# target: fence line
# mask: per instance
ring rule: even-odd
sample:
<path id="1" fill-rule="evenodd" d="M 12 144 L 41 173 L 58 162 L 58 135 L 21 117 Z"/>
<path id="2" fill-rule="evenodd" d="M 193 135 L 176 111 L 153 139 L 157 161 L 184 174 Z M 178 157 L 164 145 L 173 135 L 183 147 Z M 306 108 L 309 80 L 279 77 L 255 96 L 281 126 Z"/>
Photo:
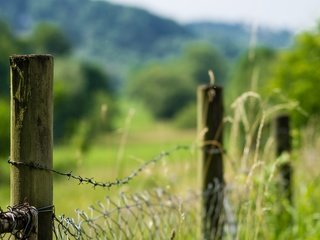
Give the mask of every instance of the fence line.
<path id="1" fill-rule="evenodd" d="M 119 186 L 127 184 L 131 181 L 150 165 L 158 162 L 164 158 L 169 156 L 178 151 L 183 150 L 190 150 L 194 147 L 185 145 L 179 145 L 172 149 L 167 151 L 162 152 L 152 159 L 145 162 L 136 169 L 132 171 L 129 175 L 121 179 L 117 179 L 112 181 L 108 181 L 104 182 L 95 180 L 94 177 L 88 178 L 90 177 L 84 177 L 77 175 L 72 174 L 72 171 L 66 172 L 61 172 L 57 170 L 45 167 L 40 164 L 32 162 L 29 163 L 12 161 L 9 158 L 8 163 L 11 165 L 16 166 L 20 166 L 28 168 L 37 170 L 41 170 L 51 172 L 58 175 L 63 176 L 70 180 L 71 179 L 76 180 L 80 186 L 82 184 L 87 184 L 91 185 L 95 188 L 97 187 L 106 188 L 110 188 L 114 186 Z"/>
<path id="2" fill-rule="evenodd" d="M 196 235 L 199 231 L 195 225 L 196 220 L 200 219 L 201 225 L 200 239 L 220 239 L 226 236 L 235 236 L 237 229 L 234 215 L 226 194 L 226 185 L 224 181 L 223 162 L 223 110 L 222 89 L 213 85 L 203 86 L 198 89 L 198 129 L 200 133 L 200 145 L 199 154 L 201 185 L 200 192 L 194 193 L 187 197 L 176 196 L 160 189 L 131 195 L 121 194 L 118 202 L 109 198 L 90 207 L 89 212 L 77 210 L 77 220 L 68 217 L 55 215 L 52 200 L 52 174 L 57 174 L 76 181 L 80 184 L 88 184 L 95 188 L 108 188 L 127 184 L 134 179 L 150 165 L 155 163 L 179 150 L 190 150 L 193 146 L 178 146 L 168 151 L 164 151 L 152 159 L 145 162 L 127 176 L 123 178 L 105 182 L 67 172 L 61 172 L 52 168 L 52 69 L 53 57 L 45 55 L 12 56 L 10 60 L 11 72 L 12 131 L 11 142 L 11 156 L 8 161 L 11 169 L 11 203 L 14 207 L 10 208 L 8 212 L 0 211 L 0 239 L 5 238 L 1 234 L 8 232 L 18 239 L 73 239 L 130 239 L 134 238 L 165 239 L 183 238 Z M 277 138 L 284 138 L 282 130 L 277 133 Z M 285 175 L 282 167 L 283 176 L 290 180 L 291 175 Z M 291 197 L 291 192 L 287 194 Z"/>
<path id="3" fill-rule="evenodd" d="M 52 230 L 54 239 L 173 239 L 177 238 L 182 239 L 186 239 L 197 234 L 198 228 L 195 223 L 200 215 L 200 209 L 195 207 L 200 200 L 214 194 L 214 189 L 210 188 L 203 192 L 190 191 L 184 196 L 174 195 L 163 189 L 158 188 L 133 194 L 119 193 L 119 199 L 114 199 L 106 196 L 104 200 L 90 206 L 87 211 L 76 209 L 77 216 L 76 219 L 65 216 L 59 216 L 53 215 L 54 223 Z M 52 211 L 52 207 L 45 209 L 35 209 L 26 203 L 9 209 L 9 212 L 0 212 L 0 219 L 9 214 L 14 214 L 16 217 L 21 216 L 21 224 L 13 229 L 8 229 L 7 233 L 10 233 L 18 239 L 29 239 L 29 234 L 32 228 L 37 222 L 36 217 L 29 217 L 30 212 L 37 214 L 44 211 Z M 234 226 L 234 217 L 232 211 L 229 209 L 226 215 L 228 216 L 225 226 L 225 235 L 235 236 L 231 230 Z M 2 231 L 0 232 L 0 239 L 6 239 L 5 235 L 1 235 Z M 207 219 L 206 214 L 200 218 Z M 224 204 L 229 205 L 226 201 Z M 213 213 L 207 212 L 211 215 Z"/>
<path id="4" fill-rule="evenodd" d="M 64 216 L 55 217 L 55 229 L 54 233 L 57 239 L 63 239 L 69 235 L 76 239 L 101 239 L 175 239 L 176 236 L 182 239 L 186 239 L 191 236 L 195 236 L 198 232 L 198 228 L 195 224 L 200 215 L 203 220 L 208 219 L 207 215 L 212 216 L 212 210 L 201 216 L 201 210 L 194 207 L 202 199 L 215 194 L 220 194 L 221 190 L 210 188 L 203 192 L 198 192 L 190 191 L 184 196 L 173 195 L 165 190 L 159 188 L 150 191 L 146 191 L 130 195 L 122 192 L 119 196 L 120 200 L 116 201 L 108 197 L 105 200 L 89 207 L 88 211 L 77 210 L 78 221 Z M 221 227 L 225 235 L 230 237 L 235 236 L 235 226 L 233 213 L 229 206 L 225 225 Z M 226 200 L 223 205 L 230 205 Z M 211 204 L 215 204 L 213 198 Z"/>
<path id="5" fill-rule="evenodd" d="M 99 203 L 90 207 L 90 211 L 77 210 L 78 220 L 73 219 L 65 216 L 58 216 L 54 215 L 54 225 L 52 231 L 56 239 L 68 239 L 72 238 L 79 239 L 94 239 L 101 237 L 108 239 L 120 238 L 125 239 L 139 238 L 140 234 L 147 238 L 155 237 L 156 232 L 159 236 L 158 239 L 169 239 L 173 236 L 178 236 L 178 230 L 190 235 L 195 236 L 198 230 L 194 223 L 200 215 L 202 220 L 209 227 L 208 218 L 213 213 L 216 219 L 218 211 L 213 210 L 216 203 L 211 199 L 209 210 L 201 212 L 193 208 L 201 200 L 213 195 L 219 195 L 222 191 L 213 191 L 213 185 L 210 185 L 208 190 L 203 192 L 192 193 L 186 198 L 175 196 L 160 189 L 150 192 L 139 193 L 129 196 L 124 194 L 120 195 L 120 203 L 107 197 L 103 204 Z M 223 228 L 221 224 L 219 230 L 223 232 L 223 236 L 230 236 L 231 240 L 237 233 L 237 227 L 234 214 L 227 195 L 224 192 L 223 207 L 222 207 L 225 223 Z M 185 146 L 181 145 L 159 154 L 154 158 L 142 164 L 138 169 L 142 169 L 140 172 L 151 163 L 156 163 L 160 160 L 180 150 L 191 150 L 193 146 Z M 167 228 L 165 233 L 160 226 L 163 222 L 167 222 L 171 219 L 170 225 L 178 226 L 171 231 Z M 182 206 L 187 206 L 191 209 L 185 207 L 183 212 L 181 213 L 184 217 L 173 215 L 173 212 L 178 213 Z M 183 220 L 185 225 L 184 230 L 180 230 L 178 222 Z M 214 144 L 218 149 L 219 153 L 225 154 L 220 145 Z M 49 205 L 47 209 L 37 209 L 37 211 L 46 211 L 53 212 Z M 125 221 L 129 214 L 133 222 Z M 19 231 L 21 240 L 25 234 Z M 25 164 L 25 167 L 33 167 Z M 135 225 L 131 222 L 140 223 Z M 203 144 L 212 144 L 208 142 Z M 102 211 L 103 207 L 106 211 Z M 115 214 L 118 218 L 114 218 Z M 154 228 L 149 225 L 150 223 Z M 141 218 L 137 217 L 141 215 Z"/>

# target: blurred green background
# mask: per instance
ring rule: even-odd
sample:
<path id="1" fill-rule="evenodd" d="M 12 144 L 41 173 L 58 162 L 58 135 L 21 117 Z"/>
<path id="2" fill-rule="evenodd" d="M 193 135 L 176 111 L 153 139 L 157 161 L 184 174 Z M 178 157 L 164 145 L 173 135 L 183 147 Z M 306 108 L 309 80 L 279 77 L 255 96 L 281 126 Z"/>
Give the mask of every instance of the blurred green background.
<path id="1" fill-rule="evenodd" d="M 9 205 L 9 167 L 6 162 L 9 155 L 10 106 L 9 99 L 9 56 L 14 54 L 43 53 L 53 54 L 55 58 L 54 87 L 54 113 L 55 167 L 65 171 L 75 169 L 86 175 L 110 179 L 128 174 L 130 169 L 138 166 L 143 160 L 151 158 L 162 150 L 184 143 L 193 143 L 196 139 L 196 86 L 209 83 L 208 69 L 213 70 L 217 84 L 224 87 L 226 114 L 232 113 L 230 106 L 238 96 L 247 91 L 257 92 L 272 105 L 293 102 L 295 107 L 290 112 L 295 133 L 295 146 L 297 151 L 317 151 L 319 137 L 313 137 L 313 143 L 306 146 L 301 132 L 312 125 L 316 136 L 319 132 L 318 122 L 320 109 L 319 93 L 320 89 L 320 24 L 314 29 L 294 33 L 288 30 L 275 30 L 261 26 L 257 31 L 251 31 L 247 25 L 239 23 L 201 22 L 179 24 L 169 19 L 160 17 L 140 9 L 111 4 L 103 1 L 69 0 L 62 1 L 46 0 L 15 1 L 2 0 L 0 4 L 0 151 L 0 206 Z M 161 177 L 161 172 L 157 170 L 152 178 L 147 174 L 141 186 L 135 185 L 136 189 L 161 185 L 172 186 L 178 176 L 188 186 L 193 186 L 195 179 L 194 175 L 190 178 L 178 173 L 169 180 Z M 94 193 L 89 197 L 77 189 L 79 207 L 84 207 L 99 197 L 104 196 L 105 192 Z M 55 178 L 56 196 L 68 192 L 72 194 L 72 187 Z M 190 166 L 177 155 L 171 162 L 173 171 L 177 171 L 179 165 L 190 171 Z M 306 186 L 319 195 L 320 191 L 314 189 L 314 183 L 319 180 L 319 174 L 315 173 L 316 179 Z M 72 213 L 71 205 L 60 203 L 63 212 Z M 195 158 L 193 154 L 182 154 L 184 159 Z M 125 160 L 129 155 L 135 156 L 132 161 Z M 117 165 L 116 171 L 105 170 Z M 252 36 L 259 40 L 250 44 Z M 315 199 L 309 196 L 311 203 Z"/>

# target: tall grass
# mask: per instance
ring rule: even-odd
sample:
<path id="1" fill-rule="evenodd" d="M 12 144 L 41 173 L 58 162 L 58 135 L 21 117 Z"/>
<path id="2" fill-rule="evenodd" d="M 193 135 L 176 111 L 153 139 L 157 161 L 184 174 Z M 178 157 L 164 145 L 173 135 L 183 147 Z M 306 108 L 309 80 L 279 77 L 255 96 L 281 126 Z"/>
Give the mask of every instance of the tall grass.
<path id="1" fill-rule="evenodd" d="M 295 103 L 284 101 L 276 105 L 271 105 L 254 92 L 249 92 L 240 96 L 231 107 L 230 114 L 225 119 L 225 143 L 226 153 L 224 157 L 226 186 L 225 191 L 225 239 L 242 239 L 246 240 L 259 239 L 320 239 L 320 207 L 318 203 L 320 198 L 320 181 L 318 157 L 320 153 L 320 141 L 317 121 L 312 122 L 306 129 L 293 129 L 293 135 L 299 134 L 301 138 L 294 138 L 294 142 L 299 142 L 291 153 L 285 153 L 280 156 L 274 155 L 275 141 L 270 122 L 275 115 L 297 107 Z M 172 223 L 172 230 L 168 228 L 168 233 L 177 230 L 174 239 L 194 239 L 197 232 L 198 222 L 195 216 L 198 212 L 200 197 L 183 202 L 190 190 L 199 194 L 198 184 L 196 175 L 198 166 L 195 144 L 197 137 L 195 131 L 175 130 L 170 123 L 156 123 L 148 122 L 148 130 L 143 130 L 144 125 L 138 128 L 129 125 L 135 122 L 134 115 L 123 130 L 97 138 L 94 145 L 82 157 L 81 165 L 78 159 L 76 146 L 60 146 L 55 148 L 54 157 L 54 167 L 59 170 L 66 171 L 72 170 L 78 174 L 100 180 L 111 180 L 125 176 L 145 161 L 151 159 L 160 152 L 182 144 L 191 146 L 190 150 L 173 153 L 155 164 L 150 166 L 128 185 L 108 190 L 98 190 L 86 185 L 80 186 L 61 177 L 55 177 L 54 189 L 54 200 L 56 213 L 76 218 L 75 208 L 85 209 L 108 196 L 116 200 L 120 192 L 137 193 L 156 188 L 164 189 L 181 201 L 179 206 L 183 206 L 177 221 Z M 293 188 L 293 202 L 288 201 L 283 193 L 279 173 L 279 166 L 289 160 L 294 169 Z M 3 160 L 1 164 L 0 203 L 3 208 L 9 204 L 8 167 Z M 116 169 L 121 169 L 121 177 Z M 136 115 L 140 115 L 138 109 Z"/>
<path id="2" fill-rule="evenodd" d="M 227 118 L 230 128 L 227 145 L 229 154 L 225 158 L 226 167 L 227 197 L 231 203 L 237 220 L 237 232 L 236 239 L 319 239 L 320 233 L 318 217 L 320 208 L 314 202 L 320 191 L 315 187 L 319 180 L 319 172 L 314 171 L 319 165 L 314 159 L 315 154 L 319 154 L 319 149 L 316 145 L 319 141 L 319 131 L 310 126 L 306 129 L 299 129 L 299 135 L 304 141 L 290 153 L 284 153 L 280 156 L 275 156 L 275 141 L 271 121 L 274 116 L 285 111 L 289 111 L 298 107 L 296 103 L 288 101 L 275 105 L 270 105 L 267 101 L 263 101 L 259 95 L 252 92 L 248 92 L 239 97 L 232 105 L 233 111 L 231 116 Z M 294 172 L 292 187 L 294 193 L 293 202 L 289 202 L 281 185 L 281 178 L 279 172 L 280 166 L 288 161 L 293 166 Z M 298 131 L 293 129 L 293 133 Z M 309 163 L 313 159 L 313 164 Z M 309 134 L 313 133 L 311 138 Z"/>

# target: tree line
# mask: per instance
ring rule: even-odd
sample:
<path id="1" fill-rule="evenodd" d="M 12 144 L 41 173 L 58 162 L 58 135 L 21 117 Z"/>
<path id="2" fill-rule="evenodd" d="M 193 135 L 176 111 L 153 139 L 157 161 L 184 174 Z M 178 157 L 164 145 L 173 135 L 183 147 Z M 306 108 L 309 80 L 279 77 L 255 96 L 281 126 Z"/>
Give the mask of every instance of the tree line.
<path id="1" fill-rule="evenodd" d="M 29 34 L 21 36 L 15 36 L 6 23 L 0 21 L 0 117 L 1 121 L 0 130 L 0 139 L 1 143 L 0 148 L 1 155 L 7 155 L 9 150 L 10 129 L 9 88 L 9 56 L 13 54 L 44 53 L 53 54 L 55 58 L 54 107 L 54 133 L 55 141 L 58 143 L 71 138 L 76 134 L 82 135 L 81 142 L 84 148 L 88 139 L 98 131 L 106 131 L 112 128 L 112 119 L 115 115 L 116 110 L 115 103 L 115 95 L 112 83 L 110 77 L 104 69 L 96 63 L 78 59 L 73 55 L 71 43 L 66 36 L 60 29 L 53 25 L 45 23 L 37 25 Z M 101 113 L 101 106 L 106 106 L 108 110 L 108 121 L 102 122 Z M 78 130 L 81 126 L 82 130 Z"/>
<path id="2" fill-rule="evenodd" d="M 209 83 L 208 69 L 214 70 L 217 85 L 225 86 L 225 102 L 229 104 L 242 93 L 249 90 L 255 91 L 267 98 L 271 96 L 275 89 L 282 89 L 281 97 L 274 99 L 275 102 L 290 98 L 298 102 L 300 111 L 293 112 L 294 124 L 298 126 L 305 124 L 308 117 L 319 115 L 320 105 L 317 96 L 320 87 L 318 78 L 320 69 L 320 23 L 315 30 L 298 34 L 290 48 L 282 50 L 278 50 L 261 46 L 247 49 L 242 55 L 233 62 L 226 60 L 221 52 L 212 45 L 200 41 L 185 46 L 180 55 L 160 60 L 153 60 L 135 67 L 129 72 L 125 87 L 116 92 L 116 84 L 102 66 L 94 62 L 81 60 L 74 55 L 72 45 L 62 30 L 54 25 L 46 23 L 39 24 L 27 34 L 16 36 L 4 22 L 0 22 L 0 116 L 1 120 L 0 131 L 1 144 L 0 149 L 2 154 L 7 154 L 9 142 L 9 64 L 8 57 L 14 53 L 50 53 L 55 56 L 54 113 L 55 128 L 54 132 L 56 143 L 62 142 L 75 136 L 79 144 L 85 149 L 89 141 L 97 134 L 112 129 L 113 123 L 117 113 L 117 99 L 123 98 L 142 102 L 147 110 L 152 113 L 155 119 L 170 121 L 174 119 L 179 127 L 195 127 L 195 89 L 197 85 Z M 101 112 L 108 115 L 107 121 L 102 117 Z"/>

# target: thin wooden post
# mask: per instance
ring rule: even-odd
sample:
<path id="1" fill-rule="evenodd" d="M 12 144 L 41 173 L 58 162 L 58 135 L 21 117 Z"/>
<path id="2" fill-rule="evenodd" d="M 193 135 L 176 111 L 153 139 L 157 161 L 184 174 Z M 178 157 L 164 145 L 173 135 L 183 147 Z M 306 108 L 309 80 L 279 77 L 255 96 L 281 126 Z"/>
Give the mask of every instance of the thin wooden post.
<path id="1" fill-rule="evenodd" d="M 222 88 L 210 86 L 200 86 L 197 93 L 198 101 L 198 131 L 200 139 L 200 143 L 201 149 L 199 155 L 200 164 L 201 188 L 203 193 L 202 204 L 201 239 L 222 239 L 223 221 L 222 217 L 223 203 L 223 188 L 224 184 L 223 173 L 223 149 L 222 145 L 223 127 L 223 101 Z"/>
<path id="2" fill-rule="evenodd" d="M 10 161 L 16 164 L 11 165 L 11 173 L 10 177 L 11 185 L 11 205 L 21 204 L 26 201 L 31 205 L 37 208 L 50 207 L 53 203 L 53 187 L 52 176 L 50 172 L 29 167 L 38 165 L 50 169 L 52 168 L 53 128 L 53 101 L 52 97 L 53 79 L 53 57 L 50 55 L 18 55 L 10 57 L 11 87 L 11 146 Z M 52 212 L 39 212 L 38 220 L 39 222 L 38 233 L 33 233 L 29 239 L 52 239 Z"/>
<path id="3" fill-rule="evenodd" d="M 290 120 L 289 116 L 285 115 L 281 115 L 283 116 L 278 116 L 275 121 L 276 147 L 276 152 L 277 156 L 279 156 L 286 152 L 290 153 L 292 148 L 291 144 L 290 125 Z M 283 188 L 284 189 L 282 189 L 286 198 L 291 202 L 292 200 L 291 177 L 292 179 L 292 168 L 290 162 L 287 162 L 280 165 L 281 184 Z"/>

